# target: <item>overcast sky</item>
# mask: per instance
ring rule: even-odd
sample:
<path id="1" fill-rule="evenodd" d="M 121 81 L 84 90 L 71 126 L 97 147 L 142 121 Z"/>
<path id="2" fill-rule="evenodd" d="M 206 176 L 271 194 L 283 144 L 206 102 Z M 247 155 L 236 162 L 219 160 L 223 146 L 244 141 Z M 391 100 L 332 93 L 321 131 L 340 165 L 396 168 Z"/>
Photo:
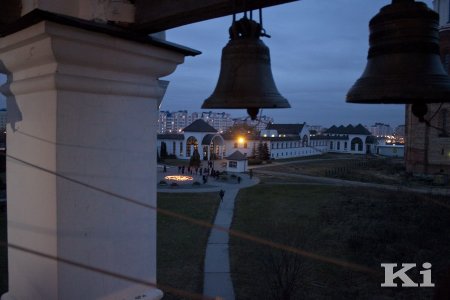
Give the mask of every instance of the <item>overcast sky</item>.
<path id="1" fill-rule="evenodd" d="M 264 28 L 273 38 L 263 38 L 264 43 L 271 49 L 272 70 L 276 84 L 281 94 L 289 100 L 292 108 L 265 110 L 264 114 L 273 116 L 278 123 L 286 122 L 316 124 L 327 126 L 334 124 L 361 124 L 370 125 L 375 122 L 385 122 L 395 126 L 404 123 L 404 105 L 384 105 L 346 104 L 345 99 L 347 91 L 360 76 L 365 66 L 368 47 L 368 22 L 378 12 L 381 7 L 392 2 L 385 0 L 304 0 L 263 9 Z M 189 25 L 168 31 L 166 39 L 203 51 L 200 56 L 187 58 L 184 64 L 179 66 L 174 74 L 168 77 L 171 82 L 161 107 L 165 110 L 199 110 L 204 99 L 211 94 L 216 84 L 219 73 L 221 51 L 228 41 L 228 30 L 231 20 L 231 16 Z M 234 116 L 245 116 L 244 110 L 230 110 Z M 431 0 L 425 1 L 431 8 Z"/>
<path id="2" fill-rule="evenodd" d="M 395 126 L 404 123 L 404 105 L 382 105 L 346 104 L 345 99 L 346 92 L 360 76 L 365 66 L 368 47 L 368 22 L 378 12 L 381 7 L 392 2 L 387 0 L 303 0 L 263 9 L 264 28 L 273 38 L 262 38 L 271 51 L 272 70 L 276 84 L 281 94 L 289 100 L 292 109 L 264 110 L 264 114 L 274 117 L 277 123 L 299 123 L 306 122 L 311 125 L 354 124 L 360 123 L 370 125 L 375 122 L 385 122 Z M 228 41 L 228 31 L 231 21 L 231 16 L 189 25 L 171 30 L 167 32 L 167 40 L 203 51 L 198 57 L 187 57 L 185 63 L 179 66 L 174 74 L 166 78 L 171 81 L 161 107 L 164 110 L 180 110 L 199 111 L 204 99 L 211 94 L 216 84 L 219 73 L 221 51 Z M 245 110 L 229 110 L 235 117 L 246 116 Z M 4 101 L 0 99 L 0 107 L 5 107 Z M 431 0 L 427 0 L 426 2 L 431 8 Z"/>

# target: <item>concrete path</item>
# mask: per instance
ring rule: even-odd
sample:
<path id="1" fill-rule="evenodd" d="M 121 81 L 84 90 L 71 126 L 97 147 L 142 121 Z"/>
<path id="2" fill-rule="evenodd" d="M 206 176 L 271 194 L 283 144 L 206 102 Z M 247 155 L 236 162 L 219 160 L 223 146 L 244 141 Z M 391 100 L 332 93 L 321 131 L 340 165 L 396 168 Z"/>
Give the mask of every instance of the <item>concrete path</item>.
<path id="1" fill-rule="evenodd" d="M 230 272 L 229 247 L 229 233 L 213 228 L 208 239 L 205 256 L 204 267 L 204 280 L 203 295 L 211 297 L 216 297 L 217 299 L 234 300 L 235 298 L 234 290 Z M 158 192 L 163 193 L 190 193 L 219 192 L 222 188 L 226 193 L 218 208 L 214 222 L 215 225 L 229 230 L 233 219 L 235 199 L 240 189 L 252 186 L 259 183 L 259 179 L 254 176 L 251 180 L 247 174 L 236 174 L 242 178 L 240 185 L 233 180 L 229 183 L 209 178 L 207 185 L 202 185 L 195 188 L 184 188 L 181 186 L 175 189 L 168 187 L 158 187 Z M 161 177 L 170 174 L 176 174 L 176 168 L 168 168 L 167 172 L 158 171 L 158 176 Z"/>
<path id="2" fill-rule="evenodd" d="M 204 267 L 204 288 L 203 293 L 208 296 L 217 297 L 228 300 L 232 300 L 235 299 L 234 290 L 230 274 L 229 251 L 229 236 L 227 232 L 221 231 L 216 229 L 212 229 L 208 241 L 206 251 Z M 219 207 L 214 223 L 214 225 L 220 226 L 229 229 L 233 218 L 235 198 L 239 190 L 238 188 L 229 188 L 226 189 L 224 198 Z"/>
<path id="3" fill-rule="evenodd" d="M 212 229 L 207 243 L 204 266 L 204 283 L 203 294 L 212 297 L 219 297 L 220 299 L 231 300 L 235 299 L 234 290 L 230 273 L 229 248 L 229 237 L 228 233 L 217 229 Z M 235 184 L 229 184 L 217 182 L 218 187 L 225 191 L 224 199 L 220 204 L 213 224 L 229 230 L 233 219 L 235 199 L 240 189 L 252 186 L 259 183 L 259 179 L 255 178 L 251 179 L 246 175 L 241 175 L 242 181 L 239 185 Z"/>

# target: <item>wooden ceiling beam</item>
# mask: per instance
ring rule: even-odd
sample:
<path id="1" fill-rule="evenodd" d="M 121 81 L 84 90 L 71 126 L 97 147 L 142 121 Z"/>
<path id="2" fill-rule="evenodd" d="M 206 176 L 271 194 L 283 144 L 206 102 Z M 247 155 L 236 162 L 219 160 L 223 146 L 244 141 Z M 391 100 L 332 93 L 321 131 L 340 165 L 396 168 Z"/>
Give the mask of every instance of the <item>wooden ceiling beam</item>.
<path id="1" fill-rule="evenodd" d="M 297 1 L 299 0 L 135 0 L 136 10 L 136 15 L 135 24 L 133 25 L 134 29 L 144 32 L 151 33 L 160 31 L 206 20 L 233 14 L 233 12 L 242 12 L 245 10 L 251 10 Z"/>

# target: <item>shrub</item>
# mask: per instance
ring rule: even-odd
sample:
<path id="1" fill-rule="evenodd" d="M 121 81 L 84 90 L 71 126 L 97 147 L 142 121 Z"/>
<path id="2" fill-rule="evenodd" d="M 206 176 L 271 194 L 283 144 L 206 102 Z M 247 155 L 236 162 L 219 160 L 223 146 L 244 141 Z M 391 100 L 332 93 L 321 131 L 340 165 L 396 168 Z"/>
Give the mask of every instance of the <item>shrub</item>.
<path id="1" fill-rule="evenodd" d="M 171 187 L 175 187 L 179 186 L 178 183 L 174 182 L 173 181 L 170 185 Z"/>
<path id="2" fill-rule="evenodd" d="M 199 167 L 201 163 L 200 156 L 198 150 L 199 149 L 194 149 L 194 151 L 190 159 L 189 165 L 192 167 Z"/>
<path id="3" fill-rule="evenodd" d="M 262 164 L 262 160 L 258 159 L 249 159 L 248 161 L 248 165 L 258 165 Z"/>
<path id="4" fill-rule="evenodd" d="M 161 185 L 167 185 L 167 182 L 164 180 L 162 180 L 158 183 Z"/>
<path id="5" fill-rule="evenodd" d="M 193 185 L 197 186 L 201 185 L 201 183 L 197 181 L 196 181 L 192 183 L 194 184 Z"/>
<path id="6" fill-rule="evenodd" d="M 163 159 L 167 158 L 168 156 L 166 143 L 165 142 L 161 142 L 160 154 L 160 158 Z"/>

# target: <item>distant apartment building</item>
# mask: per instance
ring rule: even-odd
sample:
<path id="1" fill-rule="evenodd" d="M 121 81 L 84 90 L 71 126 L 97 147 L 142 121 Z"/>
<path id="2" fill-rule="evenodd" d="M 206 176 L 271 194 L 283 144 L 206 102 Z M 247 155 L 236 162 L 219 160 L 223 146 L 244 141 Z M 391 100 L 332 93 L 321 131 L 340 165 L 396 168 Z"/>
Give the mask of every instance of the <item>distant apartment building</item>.
<path id="1" fill-rule="evenodd" d="M 210 112 L 202 112 L 201 115 L 201 119 L 202 119 L 206 122 L 213 127 L 218 130 L 219 133 L 223 133 L 225 131 L 234 124 L 234 121 L 230 114 L 224 112 L 218 113 L 220 112 L 214 112 L 208 111 Z"/>
<path id="2" fill-rule="evenodd" d="M 245 118 L 240 118 L 234 119 L 234 124 L 240 124 L 244 123 L 251 127 L 253 127 L 259 132 L 262 130 L 266 129 L 269 123 L 270 124 L 274 122 L 274 118 L 263 115 L 256 120 L 252 120 L 248 118 L 244 119 Z"/>
<path id="3" fill-rule="evenodd" d="M 199 113 L 195 113 L 189 114 L 187 110 L 183 110 L 177 111 L 172 112 L 168 111 L 159 111 L 158 128 L 158 133 L 175 133 L 179 132 L 194 121 L 202 117 Z"/>
<path id="4" fill-rule="evenodd" d="M 375 123 L 375 124 L 369 127 L 368 129 L 371 133 L 373 136 L 380 137 L 391 136 L 393 135 L 393 131 L 392 127 L 388 124 L 380 123 Z"/>
<path id="5" fill-rule="evenodd" d="M 210 111 L 206 112 L 194 112 L 190 113 L 186 110 L 181 110 L 172 112 L 168 111 L 159 111 L 158 128 L 158 133 L 162 134 L 169 133 L 179 133 L 186 127 L 195 121 L 201 119 L 216 129 L 220 133 L 224 132 L 236 122 L 244 122 L 260 131 L 266 128 L 267 124 L 274 122 L 273 118 L 266 116 L 262 116 L 259 120 L 251 121 L 253 120 L 233 119 L 229 113 L 221 112 L 214 112 Z"/>

